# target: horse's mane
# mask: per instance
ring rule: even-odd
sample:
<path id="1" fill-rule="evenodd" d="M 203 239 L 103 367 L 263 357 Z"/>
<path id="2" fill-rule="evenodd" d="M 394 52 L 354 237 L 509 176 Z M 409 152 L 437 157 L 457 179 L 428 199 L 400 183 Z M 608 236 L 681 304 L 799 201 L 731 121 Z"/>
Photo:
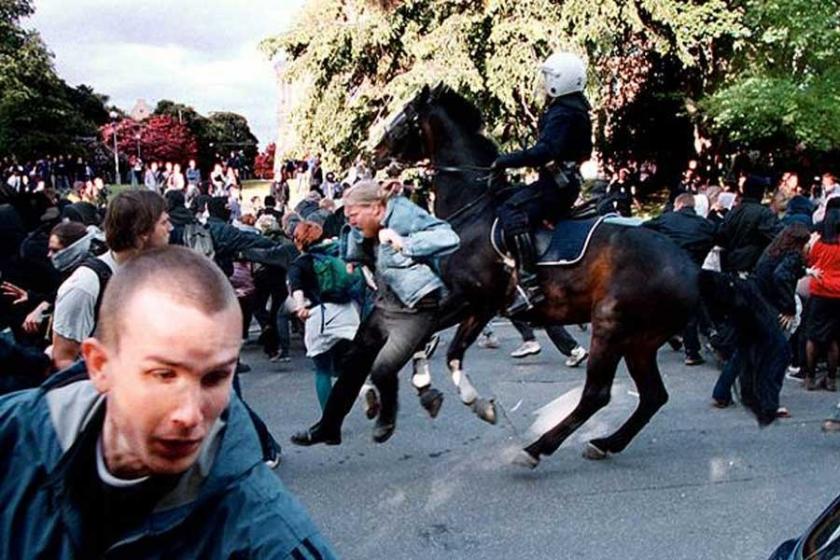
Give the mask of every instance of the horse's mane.
<path id="1" fill-rule="evenodd" d="M 483 133 L 483 119 L 480 111 L 472 102 L 453 89 L 446 87 L 437 95 L 436 102 L 446 113 L 449 118 L 463 129 L 465 133 L 471 134 L 476 147 L 483 156 L 490 160 L 495 159 L 499 152 L 497 145 Z"/>

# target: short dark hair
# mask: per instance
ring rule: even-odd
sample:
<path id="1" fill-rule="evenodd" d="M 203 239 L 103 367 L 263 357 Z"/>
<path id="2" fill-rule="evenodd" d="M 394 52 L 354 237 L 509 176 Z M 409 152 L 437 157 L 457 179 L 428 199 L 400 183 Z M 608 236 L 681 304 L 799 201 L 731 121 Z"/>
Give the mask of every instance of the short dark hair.
<path id="1" fill-rule="evenodd" d="M 69 221 L 60 223 L 54 226 L 50 232 L 50 236 L 56 236 L 64 249 L 66 248 L 74 243 L 86 235 L 88 231 L 83 223 Z"/>
<path id="2" fill-rule="evenodd" d="M 270 195 L 265 195 L 263 203 L 265 207 L 273 207 L 277 204 L 275 197 Z"/>
<path id="3" fill-rule="evenodd" d="M 166 202 L 163 197 L 153 191 L 145 190 L 131 190 L 121 192 L 111 200 L 107 208 L 104 224 L 107 245 L 112 251 L 119 252 L 139 248 L 139 241 L 141 236 L 151 233 L 160 217 L 167 209 Z"/>
<path id="4" fill-rule="evenodd" d="M 832 207 L 827 209 L 823 220 L 819 227 L 819 232 L 821 236 L 821 241 L 828 244 L 836 244 L 840 243 L 840 208 L 836 208 Z"/>
<path id="5" fill-rule="evenodd" d="M 214 262 L 201 254 L 188 248 L 179 246 L 167 246 L 142 252 L 122 265 L 108 283 L 103 296 L 95 336 L 106 344 L 119 345 L 120 320 L 132 299 L 139 291 L 148 288 L 164 293 L 175 301 L 195 308 L 208 315 L 216 314 L 230 307 L 239 309 L 238 300 L 228 279 Z"/>

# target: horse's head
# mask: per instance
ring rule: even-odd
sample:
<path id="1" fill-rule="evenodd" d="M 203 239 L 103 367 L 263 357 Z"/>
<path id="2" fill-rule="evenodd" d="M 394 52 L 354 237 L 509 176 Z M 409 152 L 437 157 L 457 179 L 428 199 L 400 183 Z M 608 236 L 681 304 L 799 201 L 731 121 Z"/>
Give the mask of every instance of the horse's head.
<path id="1" fill-rule="evenodd" d="M 443 82 L 432 88 L 426 85 L 407 102 L 400 111 L 390 118 L 383 132 L 373 148 L 374 165 L 377 169 L 383 167 L 392 159 L 406 163 L 414 162 L 430 156 L 425 151 L 421 127 L 421 119 L 428 111 L 431 105 L 443 93 L 449 89 Z"/>

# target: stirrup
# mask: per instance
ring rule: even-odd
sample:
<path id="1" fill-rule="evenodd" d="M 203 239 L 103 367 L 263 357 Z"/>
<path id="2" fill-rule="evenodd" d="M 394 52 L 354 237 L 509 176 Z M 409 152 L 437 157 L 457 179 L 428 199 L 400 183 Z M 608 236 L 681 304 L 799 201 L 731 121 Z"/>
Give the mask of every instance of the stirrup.
<path id="1" fill-rule="evenodd" d="M 518 283 L 515 290 L 515 296 L 514 300 L 508 307 L 506 311 L 509 316 L 513 316 L 531 310 L 537 305 L 545 301 L 545 297 L 541 290 L 537 287 L 529 289 L 524 288 Z"/>

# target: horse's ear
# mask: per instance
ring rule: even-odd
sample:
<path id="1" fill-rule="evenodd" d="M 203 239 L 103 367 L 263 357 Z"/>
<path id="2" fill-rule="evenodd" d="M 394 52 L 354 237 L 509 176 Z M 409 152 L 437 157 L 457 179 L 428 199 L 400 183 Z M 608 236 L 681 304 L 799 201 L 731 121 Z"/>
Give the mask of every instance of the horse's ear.
<path id="1" fill-rule="evenodd" d="M 429 99 L 430 95 L 430 89 L 428 84 L 425 84 L 417 98 L 417 100 L 421 103 L 425 102 Z"/>
<path id="2" fill-rule="evenodd" d="M 441 95 L 443 93 L 448 90 L 448 86 L 443 81 L 439 81 L 434 87 L 431 92 L 431 99 L 438 99 Z"/>

